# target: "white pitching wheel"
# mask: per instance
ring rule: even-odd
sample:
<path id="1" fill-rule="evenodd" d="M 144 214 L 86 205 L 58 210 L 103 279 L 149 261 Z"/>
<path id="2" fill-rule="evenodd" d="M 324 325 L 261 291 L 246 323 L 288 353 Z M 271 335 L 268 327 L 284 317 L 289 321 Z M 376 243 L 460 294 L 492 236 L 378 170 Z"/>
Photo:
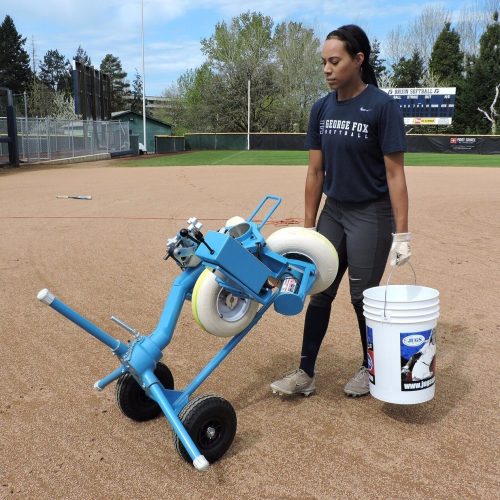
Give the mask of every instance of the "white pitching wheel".
<path id="1" fill-rule="evenodd" d="M 314 294 L 318 293 L 326 289 L 334 280 L 338 271 L 338 255 L 332 243 L 324 236 L 313 230 L 300 227 L 288 227 L 277 230 L 267 238 L 266 243 L 271 250 L 286 257 L 312 262 L 316 267 L 316 279 L 309 293 Z"/>

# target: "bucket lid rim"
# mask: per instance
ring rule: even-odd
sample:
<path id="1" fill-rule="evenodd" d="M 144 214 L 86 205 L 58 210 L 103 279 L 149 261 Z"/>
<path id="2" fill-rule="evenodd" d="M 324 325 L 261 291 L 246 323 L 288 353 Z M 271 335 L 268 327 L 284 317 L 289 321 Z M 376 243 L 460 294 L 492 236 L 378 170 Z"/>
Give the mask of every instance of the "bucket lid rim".
<path id="1" fill-rule="evenodd" d="M 418 285 L 382 285 L 380 286 L 372 287 L 367 289 L 363 291 L 363 297 L 376 301 L 384 303 L 385 302 L 389 303 L 390 302 L 398 303 L 411 302 L 421 302 L 425 301 L 434 300 L 440 297 L 440 293 L 439 290 L 429 287 L 422 286 Z M 411 287 L 425 289 L 433 292 L 429 297 L 421 298 L 416 298 L 410 301 L 401 299 L 393 299 L 389 297 L 385 298 L 374 298 L 371 292 L 375 293 L 375 290 L 380 293 L 383 293 L 385 297 L 385 290 L 387 286 L 387 295 L 389 296 L 390 292 L 390 287 L 406 288 Z"/>

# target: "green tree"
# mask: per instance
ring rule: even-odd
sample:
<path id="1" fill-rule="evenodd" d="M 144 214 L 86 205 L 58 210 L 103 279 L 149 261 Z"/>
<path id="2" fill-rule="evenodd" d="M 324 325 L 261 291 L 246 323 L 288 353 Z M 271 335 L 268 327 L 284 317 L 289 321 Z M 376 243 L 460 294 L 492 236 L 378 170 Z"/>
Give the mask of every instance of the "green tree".
<path id="1" fill-rule="evenodd" d="M 28 115 L 35 117 L 43 117 L 51 115 L 54 107 L 54 101 L 55 91 L 44 83 L 37 77 L 35 77 L 30 84 L 30 86 L 27 94 L 28 100 Z"/>
<path id="2" fill-rule="evenodd" d="M 423 77 L 424 71 L 424 66 L 423 61 L 418 52 L 414 51 L 410 59 L 406 59 L 405 57 L 401 57 L 398 63 L 397 63 L 392 66 L 393 70 L 393 75 L 392 79 L 394 87 L 418 87 Z"/>
<path id="3" fill-rule="evenodd" d="M 168 109 L 161 113 L 164 119 L 174 124 L 177 130 L 230 132 L 247 130 L 247 117 L 248 81 L 251 81 L 251 131 L 305 131 L 311 105 L 327 91 L 320 65 L 319 42 L 313 30 L 295 22 L 279 23 L 275 28 L 272 19 L 260 13 L 247 12 L 232 19 L 229 23 L 221 22 L 216 25 L 214 34 L 209 38 L 202 40 L 202 50 L 208 59 L 200 68 L 186 71 L 178 80 L 177 84 L 166 91 L 164 95 L 168 98 Z"/>
<path id="4" fill-rule="evenodd" d="M 151 109 L 151 116 L 167 123 L 172 124 L 173 128 L 173 135 L 182 135 L 190 130 L 184 125 L 184 117 L 186 108 L 183 103 L 182 97 L 177 84 L 173 82 L 162 94 L 166 100 L 162 102 L 162 106 Z"/>
<path id="5" fill-rule="evenodd" d="M 479 116 L 479 130 L 482 132 L 488 132 L 496 129 L 496 123 L 492 126 L 483 114 L 478 108 L 485 109 L 490 109 L 491 104 L 494 99 L 496 86 L 500 83 L 500 25 L 498 21 L 498 13 L 496 10 L 493 15 L 491 24 L 489 24 L 480 40 L 480 49 L 479 56 L 473 69 L 471 76 L 471 82 L 472 86 L 475 90 L 476 108 L 476 116 Z M 498 113 L 500 110 L 500 103 L 497 99 L 494 111 L 498 120 Z"/>
<path id="6" fill-rule="evenodd" d="M 462 79 L 464 54 L 460 49 L 460 35 L 453 29 L 450 30 L 451 23 L 447 22 L 435 42 L 431 55 L 429 63 L 429 70 L 443 85 L 450 86 L 456 86 L 458 82 Z"/>
<path id="7" fill-rule="evenodd" d="M 32 73 L 31 73 L 29 56 L 24 47 L 26 40 L 19 34 L 11 17 L 7 15 L 0 26 L 0 86 L 4 86 L 10 88 L 15 93 L 21 93 L 27 89 L 31 82 Z"/>
<path id="8" fill-rule="evenodd" d="M 272 62 L 274 49 L 272 36 L 273 22 L 272 18 L 259 13 L 247 12 L 233 18 L 229 26 L 225 22 L 217 23 L 214 35 L 201 41 L 202 51 L 207 58 L 208 66 L 214 76 L 211 83 L 217 82 L 217 107 L 212 111 L 219 115 L 219 123 L 224 129 L 244 131 L 247 127 L 247 80 L 251 81 L 252 106 L 251 111 L 251 126 L 254 131 L 264 130 L 273 114 L 272 106 L 276 96 L 276 70 Z"/>
<path id="9" fill-rule="evenodd" d="M 382 79 L 386 72 L 385 60 L 380 57 L 380 42 L 376 39 L 374 39 L 370 56 L 370 62 L 373 68 L 378 82 Z"/>
<path id="10" fill-rule="evenodd" d="M 464 77 L 458 81 L 457 86 L 455 104 L 455 109 L 453 117 L 452 128 L 454 133 L 476 133 L 477 124 L 475 118 L 474 99 L 474 89 L 472 85 L 471 77 L 477 58 L 478 57 L 469 55 L 464 57 Z"/>
<path id="11" fill-rule="evenodd" d="M 43 83 L 53 90 L 56 90 L 68 92 L 70 87 L 71 66 L 68 59 L 57 50 L 48 50 L 40 64 L 39 69 L 39 77 L 42 83 Z"/>
<path id="12" fill-rule="evenodd" d="M 88 66 L 91 66 L 91 59 L 88 55 L 86 51 L 83 49 L 81 45 L 79 45 L 75 55 L 74 60 Z"/>
<path id="13" fill-rule="evenodd" d="M 320 64 L 319 39 L 314 35 L 314 30 L 306 27 L 302 23 L 290 22 L 284 22 L 276 26 L 273 39 L 275 50 L 275 61 L 277 91 L 275 98 L 273 117 L 268 126 L 270 130 L 283 132 L 302 131 L 306 129 L 311 105 L 325 92 L 326 88 Z"/>
<path id="14" fill-rule="evenodd" d="M 127 73 L 123 70 L 121 62 L 119 58 L 108 53 L 101 62 L 100 66 L 100 70 L 105 73 L 110 75 L 111 81 L 111 111 L 118 111 L 122 110 L 126 107 L 126 103 L 124 97 L 129 94 L 130 84 L 126 81 Z"/>
<path id="15" fill-rule="evenodd" d="M 174 125 L 176 135 L 187 131 L 200 132 L 223 131 L 218 121 L 218 117 L 221 94 L 221 89 L 217 87 L 217 80 L 206 62 L 200 68 L 187 70 L 178 78 L 177 82 L 166 90 L 163 95 L 168 99 L 163 109 L 155 109 L 153 113 L 155 117 Z"/>
<path id="16" fill-rule="evenodd" d="M 185 124 L 186 107 L 179 89 L 177 83 L 173 83 L 165 89 L 162 95 L 166 100 L 162 102 L 163 106 L 152 109 L 151 114 L 153 117 L 172 125 L 173 129 L 172 130 L 174 135 L 182 135 L 190 130 Z"/>
<path id="17" fill-rule="evenodd" d="M 132 93 L 131 110 L 137 112 L 142 113 L 143 85 L 141 76 L 136 69 L 135 76 L 132 86 Z"/>
<path id="18" fill-rule="evenodd" d="M 479 55 L 475 58 L 470 58 L 466 70 L 466 78 L 459 96 L 457 88 L 457 110 L 455 118 L 457 129 L 459 126 L 461 132 L 489 133 L 497 124 L 492 125 L 485 116 L 478 108 L 489 110 L 495 96 L 495 88 L 500 82 L 500 25 L 498 21 L 498 13 L 495 12 L 491 22 L 487 27 L 480 39 L 480 46 Z M 500 112 L 500 98 L 496 103 L 495 112 Z"/>
<path id="19" fill-rule="evenodd" d="M 246 12 L 232 19 L 229 27 L 225 22 L 217 23 L 214 35 L 207 39 L 201 39 L 202 51 L 207 57 L 209 64 L 215 69 L 224 73 L 233 73 L 244 69 L 248 78 L 253 77 L 260 67 L 268 62 L 273 49 L 272 37 L 273 21 L 271 17 L 255 12 Z"/>

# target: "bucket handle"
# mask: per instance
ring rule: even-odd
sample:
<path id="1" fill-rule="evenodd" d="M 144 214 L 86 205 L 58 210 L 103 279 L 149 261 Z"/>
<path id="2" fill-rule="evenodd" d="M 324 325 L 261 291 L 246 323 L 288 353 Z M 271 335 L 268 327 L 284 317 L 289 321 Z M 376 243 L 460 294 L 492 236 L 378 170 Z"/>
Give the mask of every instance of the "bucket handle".
<path id="1" fill-rule="evenodd" d="M 384 307 L 383 316 L 385 320 L 386 318 L 386 314 L 387 296 L 387 292 L 390 280 L 394 271 L 398 266 L 393 266 L 389 274 L 386 285 L 385 289 L 384 298 Z M 417 280 L 417 279 L 415 271 L 410 261 L 406 262 L 408 263 L 413 273 L 414 279 L 414 283 L 416 286 Z"/>

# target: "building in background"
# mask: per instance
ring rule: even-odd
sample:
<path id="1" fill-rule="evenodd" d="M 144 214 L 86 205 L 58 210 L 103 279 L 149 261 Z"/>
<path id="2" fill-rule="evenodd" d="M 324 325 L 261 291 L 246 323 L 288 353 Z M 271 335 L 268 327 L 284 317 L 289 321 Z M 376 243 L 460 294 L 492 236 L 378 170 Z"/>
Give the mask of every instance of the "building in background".
<path id="1" fill-rule="evenodd" d="M 147 141 L 146 148 L 148 153 L 155 153 L 155 135 L 172 135 L 172 125 L 151 117 L 146 117 L 146 129 Z M 112 112 L 112 120 L 116 120 L 129 123 L 130 131 L 131 135 L 137 135 L 139 138 L 139 143 L 144 145 L 143 130 L 143 118 L 142 114 L 134 111 L 128 110 L 127 111 Z"/>

